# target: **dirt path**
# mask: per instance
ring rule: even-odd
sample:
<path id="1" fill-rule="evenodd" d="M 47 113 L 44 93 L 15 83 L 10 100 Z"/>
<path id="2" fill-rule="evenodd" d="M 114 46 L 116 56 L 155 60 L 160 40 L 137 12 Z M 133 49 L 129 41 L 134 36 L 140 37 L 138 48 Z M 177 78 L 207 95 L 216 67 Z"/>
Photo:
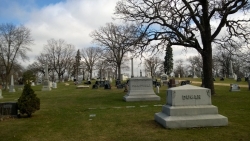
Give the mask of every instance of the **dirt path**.
<path id="1" fill-rule="evenodd" d="M 220 83 L 214 83 L 214 85 L 226 86 L 230 86 L 230 84 Z M 192 81 L 192 83 L 199 84 L 201 84 L 201 82 L 197 81 Z M 248 85 L 243 85 L 241 84 L 238 86 L 243 87 L 248 87 Z"/>

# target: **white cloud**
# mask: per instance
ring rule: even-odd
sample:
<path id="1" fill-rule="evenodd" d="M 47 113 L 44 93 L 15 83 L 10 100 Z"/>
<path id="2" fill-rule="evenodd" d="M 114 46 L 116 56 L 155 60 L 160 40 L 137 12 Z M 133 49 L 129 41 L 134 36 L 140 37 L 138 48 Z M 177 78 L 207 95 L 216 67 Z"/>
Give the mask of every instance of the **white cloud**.
<path id="1" fill-rule="evenodd" d="M 51 4 L 40 9 L 33 10 L 33 12 L 28 15 L 29 19 L 25 25 L 27 27 L 31 30 L 31 36 L 33 37 L 35 45 L 32 46 L 32 51 L 28 55 L 31 59 L 30 64 L 33 61 L 32 56 L 39 55 L 42 51 L 43 47 L 47 44 L 47 40 L 52 38 L 57 39 L 64 39 L 68 43 L 73 44 L 77 49 L 81 49 L 81 48 L 90 46 L 92 39 L 89 35 L 91 32 L 97 29 L 101 26 L 103 26 L 108 22 L 112 22 L 112 15 L 114 12 L 115 5 L 118 0 L 86 0 L 82 1 L 76 0 L 67 0 L 66 2 L 62 2 L 55 4 Z"/>

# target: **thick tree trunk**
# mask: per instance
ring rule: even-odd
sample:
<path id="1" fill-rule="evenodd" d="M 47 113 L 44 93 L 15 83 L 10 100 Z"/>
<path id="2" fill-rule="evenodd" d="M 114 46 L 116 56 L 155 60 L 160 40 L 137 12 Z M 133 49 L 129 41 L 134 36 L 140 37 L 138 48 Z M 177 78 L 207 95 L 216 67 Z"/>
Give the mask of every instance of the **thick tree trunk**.
<path id="1" fill-rule="evenodd" d="M 118 65 L 117 68 L 118 74 L 118 78 L 121 82 L 122 81 L 121 78 L 121 65 L 120 64 L 116 64 Z"/>
<path id="2" fill-rule="evenodd" d="M 211 94 L 214 95 L 215 93 L 213 80 L 212 69 L 212 48 L 210 43 L 210 45 L 208 44 L 207 43 L 206 50 L 202 55 L 203 63 L 203 70 L 204 80 L 204 84 L 205 88 L 209 88 L 211 90 Z"/>

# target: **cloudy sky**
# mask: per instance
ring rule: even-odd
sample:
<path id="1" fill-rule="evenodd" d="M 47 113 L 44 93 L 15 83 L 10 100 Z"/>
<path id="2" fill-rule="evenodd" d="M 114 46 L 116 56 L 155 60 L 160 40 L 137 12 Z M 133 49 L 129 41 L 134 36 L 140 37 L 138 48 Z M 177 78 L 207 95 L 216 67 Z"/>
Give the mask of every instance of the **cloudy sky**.
<path id="1" fill-rule="evenodd" d="M 25 26 L 31 30 L 31 35 L 34 40 L 34 45 L 31 46 L 32 52 L 29 52 L 28 55 L 31 59 L 24 64 L 31 64 L 36 56 L 40 54 L 45 44 L 47 44 L 47 40 L 54 38 L 56 40 L 60 39 L 64 39 L 68 43 L 72 44 L 78 49 L 86 47 L 92 46 L 92 39 L 89 35 L 92 31 L 97 29 L 101 26 L 103 26 L 108 22 L 112 22 L 112 19 L 116 2 L 119 0 L 0 0 L 0 23 L 13 23 L 17 25 L 21 24 Z M 191 55 L 197 55 L 196 51 L 188 51 L 186 54 L 181 47 L 174 50 L 174 60 L 180 58 L 187 59 Z M 164 56 L 158 56 L 163 60 Z"/>

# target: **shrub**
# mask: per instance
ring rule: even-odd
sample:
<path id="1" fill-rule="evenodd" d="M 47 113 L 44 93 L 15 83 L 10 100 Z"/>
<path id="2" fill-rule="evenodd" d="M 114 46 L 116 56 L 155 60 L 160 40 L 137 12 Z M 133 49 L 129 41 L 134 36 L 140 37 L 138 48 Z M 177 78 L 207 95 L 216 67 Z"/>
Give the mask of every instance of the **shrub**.
<path id="1" fill-rule="evenodd" d="M 30 84 L 25 84 L 22 94 L 18 100 L 18 108 L 21 114 L 27 114 L 29 118 L 33 112 L 34 113 L 35 111 L 40 109 L 40 100 L 36 95 L 34 92 L 35 91 L 31 88 Z"/>

